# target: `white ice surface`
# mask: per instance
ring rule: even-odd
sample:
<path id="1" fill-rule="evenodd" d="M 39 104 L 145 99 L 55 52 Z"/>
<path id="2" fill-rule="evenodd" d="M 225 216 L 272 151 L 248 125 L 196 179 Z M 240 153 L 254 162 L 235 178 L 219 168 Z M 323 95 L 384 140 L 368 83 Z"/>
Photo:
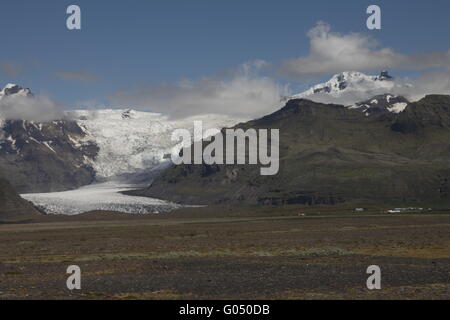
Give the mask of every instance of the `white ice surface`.
<path id="1" fill-rule="evenodd" d="M 136 214 L 163 213 L 181 207 L 177 204 L 152 198 L 131 196 L 124 195 L 118 192 L 139 188 L 139 186 L 128 185 L 111 182 L 94 184 L 80 188 L 76 190 L 50 193 L 30 194 L 22 194 L 21 196 L 25 199 L 32 202 L 37 206 L 49 214 L 57 214 L 74 215 L 95 210 L 125 212 L 126 213 Z"/>
<path id="2" fill-rule="evenodd" d="M 165 154 L 170 154 L 172 149 L 178 143 L 171 140 L 172 132 L 176 129 L 182 128 L 193 132 L 193 121 L 203 121 L 204 129 L 229 127 L 234 125 L 240 120 L 220 115 L 204 115 L 176 120 L 169 119 L 161 114 L 148 112 L 142 112 L 128 109 L 102 109 L 104 110 L 87 111 L 79 110 L 70 112 L 71 116 L 76 118 L 79 125 L 85 130 L 86 136 L 84 140 L 96 142 L 100 150 L 95 160 L 89 164 L 93 166 L 98 180 L 103 181 L 125 174 L 130 174 L 151 169 L 162 162 Z"/>

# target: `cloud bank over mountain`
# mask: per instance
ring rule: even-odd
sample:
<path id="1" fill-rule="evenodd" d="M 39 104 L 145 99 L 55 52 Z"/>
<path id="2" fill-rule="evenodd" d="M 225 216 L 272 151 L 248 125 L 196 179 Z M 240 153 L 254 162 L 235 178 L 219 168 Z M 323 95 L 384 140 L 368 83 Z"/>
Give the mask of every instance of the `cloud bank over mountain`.
<path id="1" fill-rule="evenodd" d="M 0 119 L 9 120 L 18 120 L 39 121 L 43 122 L 63 118 L 63 105 L 46 96 L 42 95 L 34 96 L 30 89 L 26 89 L 14 84 L 7 84 L 0 92 Z"/>
<path id="2" fill-rule="evenodd" d="M 307 35 L 310 42 L 310 51 L 308 56 L 288 59 L 282 62 L 279 70 L 281 74 L 291 77 L 300 77 L 331 74 L 340 72 L 353 70 L 366 71 L 378 71 L 384 69 L 394 69 L 423 70 L 429 68 L 446 68 L 450 67 L 450 51 L 438 51 L 424 52 L 408 55 L 399 53 L 390 48 L 380 48 L 380 44 L 374 39 L 367 35 L 359 33 L 353 33 L 343 34 L 331 31 L 331 27 L 327 23 L 319 21 L 316 26 L 309 31 Z"/>
<path id="3" fill-rule="evenodd" d="M 0 100 L 0 117 L 10 120 L 23 120 L 44 122 L 63 118 L 62 106 L 48 97 L 44 96 L 37 96 L 33 98 L 25 97 L 13 97 L 15 98 L 6 97 Z"/>
<path id="4" fill-rule="evenodd" d="M 291 95 L 288 85 L 279 85 L 278 75 L 299 81 L 349 71 L 372 71 L 379 72 L 384 69 L 395 70 L 409 70 L 422 71 L 416 79 L 395 78 L 387 93 L 405 96 L 412 101 L 418 100 L 431 93 L 450 94 L 450 51 L 423 52 L 409 55 L 400 53 L 391 48 L 383 47 L 369 35 L 358 33 L 350 33 L 344 34 L 333 32 L 327 23 L 319 21 L 307 34 L 310 48 L 307 56 L 288 59 L 272 65 L 260 60 L 244 64 L 232 75 L 211 77 L 206 77 L 199 80 L 186 80 L 171 84 L 152 85 L 123 89 L 115 93 L 111 98 L 111 103 L 135 107 L 141 110 L 149 110 L 166 114 L 176 118 L 207 113 L 218 113 L 247 118 L 255 117 L 272 112 L 281 106 L 280 99 Z M 386 93 L 386 87 L 375 87 L 364 90 L 349 90 L 338 97 L 320 93 L 314 96 L 314 100 L 326 103 L 334 103 L 346 105 L 365 100 L 377 95 Z M 262 70 L 270 72 L 265 76 L 261 76 Z"/>
<path id="5" fill-rule="evenodd" d="M 267 66 L 266 62 L 260 60 L 244 64 L 230 74 L 213 77 L 207 77 L 196 80 L 186 80 L 173 84 L 151 85 L 138 88 L 125 89 L 117 92 L 111 97 L 112 102 L 120 105 L 131 106 L 140 110 L 146 110 L 163 113 L 175 118 L 183 117 L 201 114 L 226 114 L 240 118 L 250 118 L 268 113 L 282 106 L 281 97 L 289 95 L 288 87 L 280 84 L 272 78 L 260 75 L 260 70 Z"/>

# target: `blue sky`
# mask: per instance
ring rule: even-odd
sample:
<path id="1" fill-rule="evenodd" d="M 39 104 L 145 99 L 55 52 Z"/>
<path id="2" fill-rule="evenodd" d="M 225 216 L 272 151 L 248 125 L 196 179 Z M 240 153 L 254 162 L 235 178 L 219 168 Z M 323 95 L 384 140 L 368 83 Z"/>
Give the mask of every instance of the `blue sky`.
<path id="1" fill-rule="evenodd" d="M 320 20 L 329 24 L 334 32 L 345 34 L 352 32 L 360 32 L 376 38 L 382 46 L 406 55 L 424 51 L 449 51 L 450 19 L 450 4 L 449 0 L 415 1 L 408 0 L 380 1 L 348 0 L 344 1 L 256 0 L 193 0 L 189 1 L 161 0 L 144 1 L 140 0 L 115 1 L 105 0 L 28 0 L 2 1 L 0 13 L 1 46 L 0 57 L 0 69 L 0 84 L 14 82 L 48 95 L 69 105 L 88 100 L 105 101 L 118 90 L 147 85 L 170 84 L 185 79 L 193 79 L 220 74 L 237 67 L 246 62 L 260 59 L 275 65 L 287 59 L 307 56 L 310 49 L 307 33 Z M 66 9 L 71 4 L 80 5 L 82 12 L 82 31 L 70 31 L 65 27 Z M 382 9 L 382 31 L 369 31 L 366 27 L 366 8 L 371 4 L 379 4 Z M 275 72 L 271 76 L 282 83 L 290 83 L 293 89 L 305 87 L 317 80 L 304 77 L 294 79 Z M 68 72 L 81 72 L 86 75 L 87 81 L 65 79 L 60 75 Z M 404 69 L 391 71 L 400 75 L 413 75 L 416 71 Z M 321 74 L 319 78 L 329 78 L 327 74 Z"/>

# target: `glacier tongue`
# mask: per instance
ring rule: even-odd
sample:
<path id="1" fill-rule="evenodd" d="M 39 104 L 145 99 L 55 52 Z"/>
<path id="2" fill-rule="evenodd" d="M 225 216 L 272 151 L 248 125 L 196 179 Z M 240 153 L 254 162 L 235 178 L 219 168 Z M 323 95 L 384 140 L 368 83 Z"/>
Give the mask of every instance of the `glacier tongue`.
<path id="1" fill-rule="evenodd" d="M 48 193 L 36 194 L 26 194 L 20 195 L 25 199 L 32 202 L 36 206 L 49 214 L 57 214 L 74 215 L 92 211 L 112 211 L 135 214 L 164 213 L 180 207 L 180 205 L 162 200 L 150 198 L 123 195 L 120 192 L 134 189 L 138 186 L 120 184 L 115 182 L 104 182 L 106 183 L 94 184 L 70 191 Z"/>

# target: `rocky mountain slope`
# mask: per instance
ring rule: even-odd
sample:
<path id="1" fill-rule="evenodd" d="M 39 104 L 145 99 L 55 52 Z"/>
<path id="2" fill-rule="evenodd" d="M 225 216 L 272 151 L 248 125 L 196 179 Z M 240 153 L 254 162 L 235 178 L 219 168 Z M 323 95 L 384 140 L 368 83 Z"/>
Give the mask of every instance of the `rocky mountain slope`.
<path id="1" fill-rule="evenodd" d="M 47 192 L 73 189 L 91 183 L 94 178 L 94 172 L 90 164 L 96 156 L 98 149 L 96 145 L 90 141 L 82 141 L 86 134 L 82 127 L 72 120 L 62 120 L 43 122 L 38 122 L 3 118 L 0 111 L 0 177 L 6 178 L 18 192 Z M 17 85 L 9 84 L 0 92 L 0 99 L 34 99 L 32 92 Z"/>
<path id="2" fill-rule="evenodd" d="M 9 183 L 5 180 L 0 178 L 0 220 L 4 220 L 24 217 L 38 214 L 38 212 L 29 202 L 24 200 L 17 194 Z"/>
<path id="3" fill-rule="evenodd" d="M 132 194 L 148 196 L 194 204 L 219 203 L 282 204 L 287 203 L 330 204 L 348 201 L 431 201 L 447 199 L 450 149 L 449 118 L 450 101 L 448 96 L 429 96 L 417 102 L 410 103 L 402 97 L 384 93 L 352 105 L 325 104 L 303 99 L 292 99 L 281 110 L 260 119 L 240 124 L 240 128 L 280 128 L 280 172 L 275 176 L 260 176 L 260 166 L 185 165 L 169 168 L 146 189 Z M 169 137 L 175 128 L 192 129 L 193 120 L 203 120 L 207 127 L 230 127 L 239 121 L 223 116 L 206 115 L 201 117 L 173 120 L 159 114 L 123 109 L 107 109 L 92 111 L 81 110 L 66 112 L 65 119 L 43 123 L 19 120 L 1 120 L 0 151 L 0 176 L 9 180 L 15 189 L 22 193 L 47 192 L 73 189 L 97 181 L 108 181 L 118 178 L 137 183 L 149 183 L 170 164 L 164 157 L 175 144 Z M 345 73 L 325 86 L 317 86 L 318 94 L 336 94 L 350 88 L 362 90 L 370 89 L 372 84 L 388 88 L 393 79 L 386 73 L 375 77 L 351 73 Z M 11 84 L 1 91 L 4 96 L 17 94 L 32 98 L 32 92 Z"/>
<path id="4" fill-rule="evenodd" d="M 91 183 L 94 178 L 94 171 L 87 160 L 94 159 L 98 151 L 96 144 L 87 142 L 83 144 L 77 142 L 86 134 L 76 122 L 63 120 L 41 123 L 19 120 L 5 120 L 2 130 L 3 139 L 0 139 L 0 176 L 7 179 L 19 193 L 30 192 L 48 192 L 72 189 Z"/>
<path id="5" fill-rule="evenodd" d="M 271 128 L 280 129 L 280 172 L 274 176 L 260 176 L 259 166 L 245 165 L 180 165 L 168 169 L 145 190 L 138 191 L 133 194 L 167 199 L 194 204 L 227 203 L 270 204 L 333 204 L 352 201 L 408 203 L 449 200 L 450 158 L 450 96 L 434 95 L 410 104 L 401 113 L 388 112 L 376 117 L 369 117 L 357 110 L 338 105 L 316 103 L 305 99 L 292 99 L 280 110 L 263 118 L 238 126 L 244 128 Z"/>

